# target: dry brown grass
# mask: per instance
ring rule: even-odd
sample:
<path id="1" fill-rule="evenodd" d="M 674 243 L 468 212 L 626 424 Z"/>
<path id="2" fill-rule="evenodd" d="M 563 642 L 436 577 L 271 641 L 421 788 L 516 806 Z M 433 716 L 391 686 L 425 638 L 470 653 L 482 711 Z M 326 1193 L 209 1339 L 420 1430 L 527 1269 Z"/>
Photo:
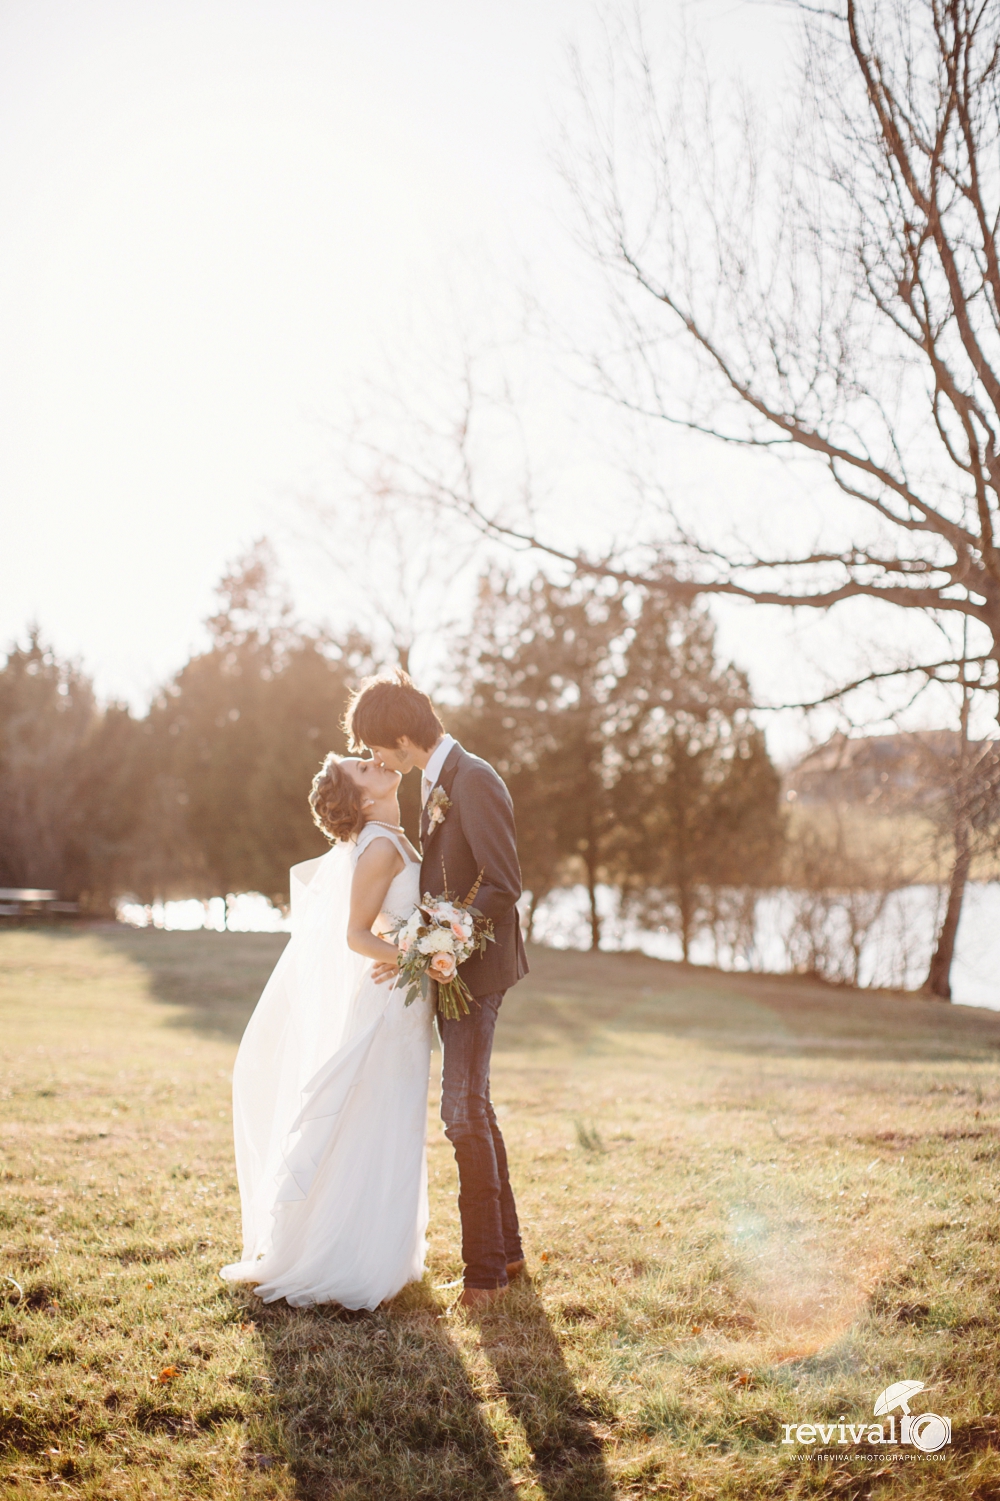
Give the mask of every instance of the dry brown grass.
<path id="1" fill-rule="evenodd" d="M 533 953 L 533 975 L 506 999 L 493 1072 L 535 1276 L 478 1323 L 448 1312 L 458 1239 L 450 1148 L 431 1119 L 432 1239 L 428 1279 L 373 1316 L 268 1308 L 219 1281 L 216 1267 L 238 1251 L 237 1200 L 230 1159 L 229 1072 L 240 1029 L 282 941 L 265 935 L 13 932 L 0 935 L 5 1199 L 1 1232 L 8 1294 L 3 1309 L 2 1493 L 18 1500 L 48 1492 L 90 1498 L 529 1498 L 533 1501 L 610 1501 L 626 1497 L 1000 1496 L 997 1168 L 1000 1163 L 1000 1016 L 907 998 L 834 990 L 791 979 L 724 976 L 633 956 Z M 943 1461 L 870 1464 L 839 1448 L 818 1462 L 797 1463 L 780 1444 L 782 1423 L 863 1419 L 883 1386 L 908 1376 L 928 1384 L 926 1405 L 953 1418 L 955 1441 Z"/>
<path id="2" fill-rule="evenodd" d="M 856 871 L 868 873 L 868 878 L 891 885 L 932 883 L 948 885 L 954 860 L 953 840 L 941 826 L 919 812 L 897 810 L 891 814 L 880 814 L 862 804 L 792 803 L 786 809 L 789 844 L 786 859 L 790 884 L 796 884 L 801 863 L 800 846 L 817 839 L 830 850 L 838 851 Z M 1000 850 L 983 847 L 975 851 L 969 879 L 983 882 L 1000 880 Z"/>

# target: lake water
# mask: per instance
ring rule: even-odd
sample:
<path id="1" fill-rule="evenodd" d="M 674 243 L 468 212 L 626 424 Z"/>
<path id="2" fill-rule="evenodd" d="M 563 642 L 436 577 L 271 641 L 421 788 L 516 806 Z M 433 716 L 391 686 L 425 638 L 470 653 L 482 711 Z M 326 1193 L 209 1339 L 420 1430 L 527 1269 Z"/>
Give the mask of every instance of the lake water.
<path id="1" fill-rule="evenodd" d="M 926 977 L 937 929 L 942 894 L 936 886 L 913 886 L 889 894 L 861 949 L 860 985 L 916 989 Z M 953 998 L 958 1003 L 1000 1009 L 1000 883 L 970 883 L 966 891 L 951 977 Z M 796 921 L 796 893 L 780 891 L 759 896 L 755 905 L 753 943 L 749 952 L 718 951 L 710 934 L 697 937 L 691 947 L 691 962 L 737 971 L 786 973 L 795 968 L 788 939 Z M 589 925 L 587 892 L 582 886 L 555 891 L 539 908 L 533 929 L 536 940 L 556 947 L 589 948 Z M 620 918 L 616 890 L 599 886 L 597 895 L 602 924 L 602 950 L 638 950 L 662 959 L 681 960 L 681 940 L 674 934 L 644 930 Z"/>
<path id="2" fill-rule="evenodd" d="M 290 920 L 264 896 L 253 891 L 202 901 L 194 899 L 153 903 L 147 906 L 128 902 L 118 903 L 117 919 L 130 926 L 141 927 L 149 926 L 170 931 L 187 931 L 203 929 L 222 931 L 286 932 L 290 930 Z"/>
<path id="3" fill-rule="evenodd" d="M 938 887 L 913 886 L 890 894 L 860 949 L 860 984 L 917 989 L 926 974 L 937 926 L 941 897 Z M 965 897 L 952 974 L 953 999 L 956 1003 L 1000 1009 L 1000 883 L 970 883 Z M 119 906 L 119 919 L 127 924 L 172 930 L 289 931 L 289 920 L 260 893 L 242 893 L 227 899 L 175 901 L 146 906 L 124 903 Z M 715 944 L 710 934 L 697 937 L 692 946 L 691 961 L 735 971 L 788 972 L 795 967 L 792 942 L 797 910 L 796 893 L 781 891 L 760 896 L 755 903 L 752 944 L 737 952 Z M 554 892 L 540 905 L 534 924 L 534 939 L 557 948 L 589 948 L 589 925 L 586 889 L 579 885 Z M 638 950 L 657 958 L 680 960 L 681 942 L 674 934 L 644 930 L 620 917 L 615 889 L 598 887 L 598 907 L 602 920 L 602 950 L 611 951 Z"/>

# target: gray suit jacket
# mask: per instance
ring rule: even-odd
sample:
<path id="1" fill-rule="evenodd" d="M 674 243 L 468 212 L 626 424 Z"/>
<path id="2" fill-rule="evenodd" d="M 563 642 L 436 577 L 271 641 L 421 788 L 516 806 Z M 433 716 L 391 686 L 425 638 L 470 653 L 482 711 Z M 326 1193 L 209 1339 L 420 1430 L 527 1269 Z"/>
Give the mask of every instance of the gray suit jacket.
<path id="1" fill-rule="evenodd" d="M 473 997 L 506 990 L 529 971 L 515 904 L 522 890 L 512 801 L 503 780 L 487 762 L 468 753 L 457 742 L 448 754 L 437 783 L 452 801 L 443 822 L 430 829 L 426 808 L 421 817 L 422 858 L 420 891 L 437 897 L 447 888 L 451 895 L 464 901 L 482 869 L 482 881 L 473 905 L 493 922 L 495 941 L 488 944 L 485 955 L 474 954 L 459 970 Z"/>

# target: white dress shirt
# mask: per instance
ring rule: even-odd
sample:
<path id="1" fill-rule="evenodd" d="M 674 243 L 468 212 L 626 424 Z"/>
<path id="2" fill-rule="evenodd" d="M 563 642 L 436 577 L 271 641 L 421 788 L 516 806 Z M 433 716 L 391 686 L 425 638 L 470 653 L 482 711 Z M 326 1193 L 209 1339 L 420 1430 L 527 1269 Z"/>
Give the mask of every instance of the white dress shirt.
<path id="1" fill-rule="evenodd" d="M 426 803 L 431 791 L 437 782 L 446 759 L 451 749 L 457 742 L 451 735 L 445 734 L 430 756 L 422 775 L 421 794 L 422 808 Z"/>

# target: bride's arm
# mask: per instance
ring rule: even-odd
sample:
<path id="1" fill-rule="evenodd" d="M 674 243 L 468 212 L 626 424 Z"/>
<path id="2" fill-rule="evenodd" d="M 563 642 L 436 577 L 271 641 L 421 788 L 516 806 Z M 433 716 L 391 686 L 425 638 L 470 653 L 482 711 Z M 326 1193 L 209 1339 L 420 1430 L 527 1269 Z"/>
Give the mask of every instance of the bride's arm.
<path id="1" fill-rule="evenodd" d="M 377 968 L 374 977 L 381 982 L 392 977 L 386 966 L 395 972 L 397 952 L 396 947 L 372 933 L 372 926 L 382 910 L 385 897 L 392 880 L 403 868 L 403 858 L 389 839 L 376 838 L 360 856 L 353 876 L 347 940 L 350 949 L 376 961 Z"/>

